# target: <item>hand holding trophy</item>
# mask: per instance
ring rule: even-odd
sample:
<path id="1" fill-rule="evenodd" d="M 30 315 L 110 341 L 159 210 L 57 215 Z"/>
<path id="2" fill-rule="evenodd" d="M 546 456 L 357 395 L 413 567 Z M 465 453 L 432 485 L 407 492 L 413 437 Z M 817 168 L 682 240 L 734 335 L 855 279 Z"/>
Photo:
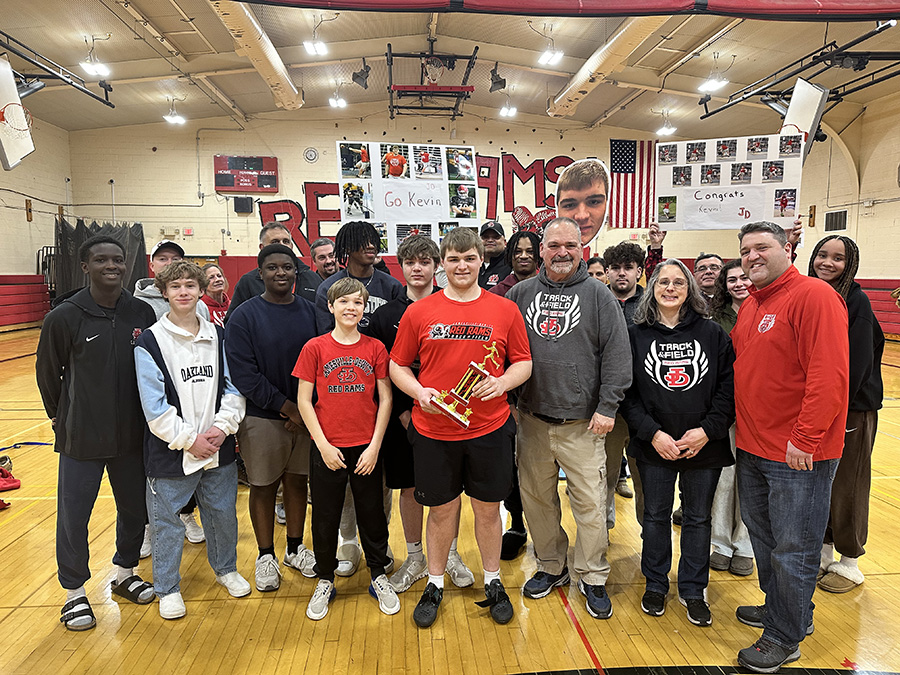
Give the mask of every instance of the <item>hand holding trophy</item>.
<path id="1" fill-rule="evenodd" d="M 472 392 L 481 381 L 492 376 L 486 369 L 487 362 L 491 361 L 497 368 L 501 367 L 497 360 L 498 352 L 495 341 L 489 345 L 483 345 L 487 352 L 481 364 L 470 361 L 467 369 L 456 386 L 449 391 L 443 390 L 439 395 L 431 397 L 431 403 L 445 415 L 449 417 L 466 429 L 469 427 L 469 417 L 473 410 L 467 407 L 472 396 Z"/>

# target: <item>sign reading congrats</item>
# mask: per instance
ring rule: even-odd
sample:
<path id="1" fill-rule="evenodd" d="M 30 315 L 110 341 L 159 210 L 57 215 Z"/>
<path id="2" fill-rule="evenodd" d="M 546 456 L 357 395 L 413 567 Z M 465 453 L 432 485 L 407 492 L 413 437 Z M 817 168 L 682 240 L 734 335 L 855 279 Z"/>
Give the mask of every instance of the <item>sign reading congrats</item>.
<path id="1" fill-rule="evenodd" d="M 799 135 L 771 135 L 713 139 L 659 144 L 657 150 L 656 197 L 656 220 L 664 230 L 735 229 L 750 221 L 767 220 L 789 228 L 798 213 L 799 195 L 802 171 L 803 137 Z"/>

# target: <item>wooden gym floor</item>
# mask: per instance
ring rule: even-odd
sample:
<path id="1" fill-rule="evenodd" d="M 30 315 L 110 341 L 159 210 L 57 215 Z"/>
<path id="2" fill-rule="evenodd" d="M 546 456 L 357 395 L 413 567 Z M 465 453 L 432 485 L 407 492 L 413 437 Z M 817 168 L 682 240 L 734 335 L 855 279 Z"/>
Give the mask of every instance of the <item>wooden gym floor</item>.
<path id="1" fill-rule="evenodd" d="M 501 567 L 502 576 L 517 613 L 510 625 L 497 627 L 473 601 L 480 599 L 481 567 L 472 531 L 471 512 L 464 506 L 459 548 L 464 559 L 476 573 L 476 587 L 460 591 L 449 584 L 437 623 L 429 630 L 417 630 L 410 615 L 425 582 L 421 581 L 401 597 L 402 611 L 393 617 L 383 616 L 367 592 L 368 576 L 364 568 L 350 579 L 337 579 L 338 594 L 326 619 L 316 623 L 305 618 L 305 608 L 315 583 L 286 567 L 280 591 L 234 600 L 215 582 L 202 545 L 185 544 L 182 587 L 188 613 L 181 621 L 163 621 L 155 604 L 142 607 L 110 598 L 115 511 L 108 485 L 104 484 L 91 521 L 92 578 L 86 587 L 99 623 L 85 634 L 66 631 L 57 619 L 65 597 L 57 581 L 54 549 L 57 457 L 51 447 L 25 445 L 7 450 L 22 488 L 0 494 L 12 506 L 0 513 L 0 674 L 79 673 L 452 673 L 481 674 L 561 672 L 734 673 L 736 652 L 756 640 L 760 631 L 736 622 L 734 607 L 762 601 L 755 577 L 741 578 L 713 570 L 708 591 L 715 623 L 709 628 L 692 627 L 677 600 L 670 600 L 665 616 L 651 619 L 639 609 L 644 583 L 639 571 L 640 539 L 631 501 L 617 497 L 618 525 L 611 533 L 609 590 L 615 614 L 608 622 L 591 619 L 575 587 L 536 601 L 525 601 L 519 589 L 536 569 L 531 551 Z M 802 643 L 803 658 L 790 671 L 900 671 L 900 475 L 900 345 L 891 343 L 885 356 L 885 399 L 874 456 L 869 543 L 861 565 L 867 582 L 847 595 L 816 594 L 816 632 Z M 37 329 L 0 335 L 0 447 L 27 442 L 47 442 L 53 439 L 33 378 Z M 248 488 L 239 488 L 239 569 L 252 583 L 256 550 L 247 510 Z M 401 560 L 405 548 L 398 516 L 391 525 L 391 543 Z M 276 551 L 284 547 L 283 528 L 276 528 Z M 140 564 L 139 573 L 150 579 L 151 560 Z M 572 519 L 565 509 L 567 530 L 574 535 Z"/>

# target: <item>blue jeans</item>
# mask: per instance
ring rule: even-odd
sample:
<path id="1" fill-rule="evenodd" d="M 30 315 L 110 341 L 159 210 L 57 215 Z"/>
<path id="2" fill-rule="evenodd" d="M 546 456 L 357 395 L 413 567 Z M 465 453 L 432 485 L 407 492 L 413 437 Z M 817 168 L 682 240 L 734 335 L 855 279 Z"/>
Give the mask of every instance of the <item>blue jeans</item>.
<path id="1" fill-rule="evenodd" d="M 704 468 L 681 470 L 638 460 L 644 498 L 641 569 L 646 579 L 646 590 L 666 594 L 669 589 L 668 575 L 672 559 L 672 534 L 671 523 L 676 479 L 679 475 L 682 493 L 683 523 L 681 527 L 681 552 L 677 580 L 679 597 L 686 599 L 705 599 L 705 590 L 708 586 L 711 527 L 711 509 L 721 468 Z"/>
<path id="2" fill-rule="evenodd" d="M 217 577 L 237 570 L 237 518 L 236 513 L 237 465 L 233 462 L 225 466 L 195 472 L 187 476 L 159 478 L 147 477 L 146 498 L 153 545 L 153 572 L 154 590 L 159 597 L 180 591 L 180 567 L 184 543 L 184 526 L 178 515 L 193 494 L 196 498 L 205 535 L 208 560 Z"/>
<path id="3" fill-rule="evenodd" d="M 803 640 L 814 611 L 813 597 L 823 538 L 828 520 L 832 483 L 839 459 L 815 461 L 811 471 L 792 470 L 785 462 L 769 460 L 737 449 L 737 477 L 742 517 L 748 529 L 757 563 L 760 589 L 766 594 L 763 636 L 787 649 L 792 649 Z"/>

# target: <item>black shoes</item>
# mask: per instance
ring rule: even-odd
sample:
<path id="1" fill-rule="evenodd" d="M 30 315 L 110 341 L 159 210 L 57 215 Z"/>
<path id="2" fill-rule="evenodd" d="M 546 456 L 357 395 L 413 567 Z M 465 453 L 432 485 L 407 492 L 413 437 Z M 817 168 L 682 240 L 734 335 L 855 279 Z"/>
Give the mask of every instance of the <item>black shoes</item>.
<path id="1" fill-rule="evenodd" d="M 687 617 L 690 622 L 696 625 L 705 627 L 711 625 L 712 621 L 711 613 L 708 604 L 703 599 L 697 598 L 689 598 L 691 599 L 680 598 L 680 603 L 687 608 Z"/>
<path id="2" fill-rule="evenodd" d="M 437 618 L 438 609 L 442 600 L 443 594 L 443 589 L 439 589 L 435 584 L 429 582 L 426 587 L 413 613 L 413 619 L 417 626 L 421 628 L 426 628 L 431 626 Z"/>
<path id="3" fill-rule="evenodd" d="M 666 598 L 665 594 L 649 590 L 646 590 L 642 598 L 641 607 L 646 614 L 657 617 L 662 616 L 665 612 Z"/>
<path id="4" fill-rule="evenodd" d="M 489 585 L 485 586 L 486 599 L 475 603 L 477 605 L 481 607 L 488 607 L 492 618 L 497 624 L 507 624 L 513 617 L 513 608 L 508 596 L 502 584 L 498 579 L 494 579 Z"/>
<path id="5" fill-rule="evenodd" d="M 505 532 L 502 537 L 501 552 L 500 556 L 501 560 L 509 561 L 515 559 L 524 551 L 527 540 L 527 534 L 524 532 L 515 531 L 511 529 Z"/>
<path id="6" fill-rule="evenodd" d="M 755 644 L 739 651 L 738 656 L 738 663 L 748 669 L 760 673 L 775 673 L 785 664 L 798 660 L 801 655 L 799 648 L 787 649 L 765 638 L 760 638 Z"/>
<path id="7" fill-rule="evenodd" d="M 763 619 L 767 610 L 764 605 L 756 606 L 740 606 L 735 610 L 736 618 L 742 623 L 760 629 L 764 629 Z M 807 627 L 806 632 L 807 636 L 812 635 L 814 631 L 814 622 L 811 620 Z"/>

